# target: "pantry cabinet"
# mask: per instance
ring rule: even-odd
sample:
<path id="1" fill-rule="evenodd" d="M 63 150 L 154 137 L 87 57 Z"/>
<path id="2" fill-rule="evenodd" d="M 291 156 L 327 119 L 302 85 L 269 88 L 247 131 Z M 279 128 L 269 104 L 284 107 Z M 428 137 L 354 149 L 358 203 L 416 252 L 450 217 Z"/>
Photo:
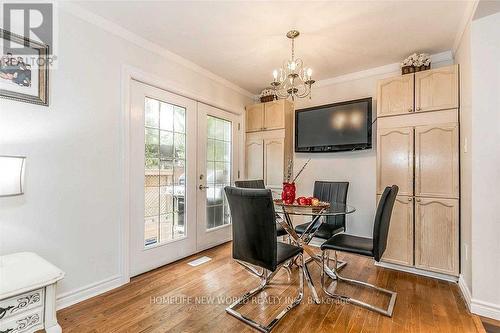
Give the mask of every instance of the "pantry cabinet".
<path id="1" fill-rule="evenodd" d="M 246 134 L 245 155 L 246 179 L 263 179 L 267 187 L 272 188 L 281 188 L 288 163 L 288 161 L 293 159 L 293 143 L 292 139 L 293 113 L 293 104 L 286 100 L 279 100 L 270 102 L 251 105 L 246 107 Z"/>
<path id="2" fill-rule="evenodd" d="M 447 67 L 413 74 L 415 82 L 415 110 L 403 114 L 400 108 L 389 108 L 389 101 L 399 95 L 387 87 L 392 78 L 381 80 L 378 85 L 380 116 L 377 123 L 377 198 L 382 193 L 385 187 L 395 184 L 399 189 L 390 225 L 387 248 L 382 258 L 383 262 L 416 268 L 420 270 L 455 276 L 459 275 L 459 247 L 458 243 L 459 221 L 459 143 L 458 102 L 455 98 L 458 94 L 458 67 L 454 65 Z M 400 96 L 407 94 L 405 85 L 399 84 Z M 401 77 L 392 79 L 396 82 L 401 81 Z"/>

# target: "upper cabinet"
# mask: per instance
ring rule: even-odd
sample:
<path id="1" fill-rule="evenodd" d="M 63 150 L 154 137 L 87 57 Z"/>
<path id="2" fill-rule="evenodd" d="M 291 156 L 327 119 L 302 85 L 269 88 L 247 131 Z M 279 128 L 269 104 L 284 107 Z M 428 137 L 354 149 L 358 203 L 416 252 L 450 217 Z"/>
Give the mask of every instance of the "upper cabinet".
<path id="1" fill-rule="evenodd" d="M 414 74 L 408 74 L 391 78 L 380 80 L 377 87 L 377 114 L 379 117 L 399 115 L 417 112 L 432 111 L 450 109 L 455 109 L 459 107 L 458 84 L 458 65 L 452 65 L 435 69 L 418 72 Z"/>
<path id="2" fill-rule="evenodd" d="M 246 131 L 249 132 L 258 131 L 262 130 L 264 122 L 264 104 L 258 103 L 260 104 L 255 104 L 247 106 L 246 109 Z"/>
<path id="3" fill-rule="evenodd" d="M 246 132 L 254 132 L 268 130 L 285 129 L 286 125 L 287 115 L 290 114 L 293 109 L 292 104 L 286 100 L 278 100 L 265 103 L 254 104 L 246 107 Z"/>
<path id="4" fill-rule="evenodd" d="M 414 73 L 406 75 L 390 78 L 379 81 L 378 86 L 377 112 L 379 116 L 395 115 L 413 112 L 414 77 Z"/>
<path id="5" fill-rule="evenodd" d="M 458 87 L 458 65 L 451 66 L 425 71 L 419 72 L 415 74 L 415 112 L 440 110 L 458 108 L 459 104 Z"/>

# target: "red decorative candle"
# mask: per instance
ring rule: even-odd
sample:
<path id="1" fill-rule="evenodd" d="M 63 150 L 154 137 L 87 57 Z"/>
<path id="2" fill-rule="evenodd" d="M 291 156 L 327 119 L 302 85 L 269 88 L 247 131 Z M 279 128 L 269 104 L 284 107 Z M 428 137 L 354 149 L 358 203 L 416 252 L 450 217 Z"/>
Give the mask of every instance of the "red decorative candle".
<path id="1" fill-rule="evenodd" d="M 282 199 L 285 204 L 293 204 L 295 200 L 296 192 L 296 188 L 295 183 L 291 182 L 293 183 L 284 182 L 283 185 L 283 190 L 281 196 Z"/>

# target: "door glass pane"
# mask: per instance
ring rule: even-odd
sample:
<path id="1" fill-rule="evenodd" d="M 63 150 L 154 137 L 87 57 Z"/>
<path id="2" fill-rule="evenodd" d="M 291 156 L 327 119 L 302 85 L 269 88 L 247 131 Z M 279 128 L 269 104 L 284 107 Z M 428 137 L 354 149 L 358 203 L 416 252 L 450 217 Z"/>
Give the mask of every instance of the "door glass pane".
<path id="1" fill-rule="evenodd" d="M 230 216 L 226 198 L 224 192 L 224 187 L 230 185 L 231 177 L 232 164 L 231 153 L 232 139 L 231 130 L 232 126 L 231 122 L 211 116 L 207 116 L 207 151 L 206 162 L 207 168 L 206 172 L 207 178 L 207 190 L 206 199 L 207 201 L 206 228 L 209 229 L 225 225 L 230 223 Z"/>
<path id="2" fill-rule="evenodd" d="M 185 176 L 185 116 L 186 112 L 184 108 L 150 98 L 145 98 L 145 181 L 144 188 L 145 202 L 144 221 L 145 225 L 144 246 L 155 245 L 182 237 L 186 235 L 184 216 Z"/>

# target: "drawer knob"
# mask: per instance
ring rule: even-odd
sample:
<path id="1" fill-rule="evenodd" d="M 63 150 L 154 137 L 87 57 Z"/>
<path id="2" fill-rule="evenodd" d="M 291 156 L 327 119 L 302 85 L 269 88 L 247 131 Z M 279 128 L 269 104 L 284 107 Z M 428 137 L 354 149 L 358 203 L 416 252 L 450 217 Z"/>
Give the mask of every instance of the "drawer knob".
<path id="1" fill-rule="evenodd" d="M 419 111 L 422 109 L 419 107 L 417 107 L 416 110 Z"/>
<path id="2" fill-rule="evenodd" d="M 413 110 L 414 109 L 410 108 L 409 107 L 408 112 L 412 112 Z"/>

